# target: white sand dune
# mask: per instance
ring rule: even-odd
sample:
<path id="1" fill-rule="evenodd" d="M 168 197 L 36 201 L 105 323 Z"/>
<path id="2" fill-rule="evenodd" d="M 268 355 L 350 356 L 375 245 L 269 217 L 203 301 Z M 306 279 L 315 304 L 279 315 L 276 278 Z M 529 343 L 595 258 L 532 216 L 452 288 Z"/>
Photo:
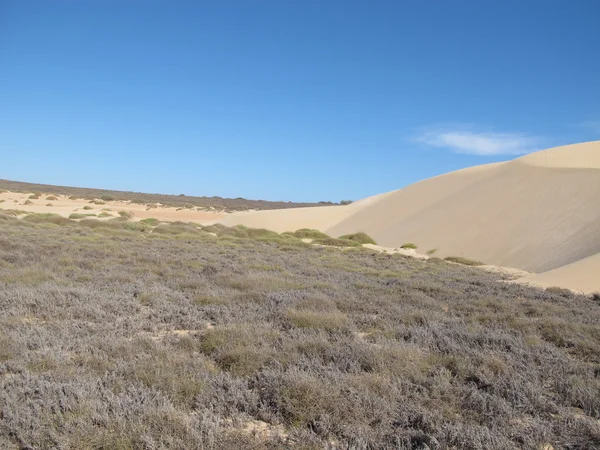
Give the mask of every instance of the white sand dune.
<path id="1" fill-rule="evenodd" d="M 550 287 L 557 286 L 569 289 L 586 294 L 600 292 L 600 253 L 599 253 L 558 268 L 544 273 L 530 275 L 519 279 L 520 282 L 542 287 Z"/>
<path id="2" fill-rule="evenodd" d="M 458 171 L 425 180 L 396 191 L 366 199 L 345 207 L 306 208 L 230 215 L 222 221 L 228 225 L 243 224 L 282 231 L 303 228 L 316 228 L 334 236 L 361 231 L 368 233 L 383 247 L 396 247 L 408 242 L 417 243 L 420 252 L 436 249 L 435 256 L 464 256 L 496 265 L 516 268 L 538 273 L 547 272 L 542 279 L 559 278 L 553 269 L 573 265 L 574 269 L 565 268 L 559 274 L 566 287 L 573 271 L 586 272 L 592 290 L 600 290 L 600 258 L 592 258 L 579 266 L 574 263 L 600 253 L 600 141 L 559 147 L 534 153 L 509 162 L 486 165 Z"/>
<path id="3" fill-rule="evenodd" d="M 395 193 L 390 192 L 369 197 L 345 206 L 332 206 L 297 208 L 274 210 L 238 212 L 231 214 L 218 222 L 228 226 L 232 226 L 240 224 L 255 228 L 266 228 L 276 232 L 293 231 L 302 228 L 309 228 L 321 230 L 326 230 L 368 206 L 378 202 Z"/>

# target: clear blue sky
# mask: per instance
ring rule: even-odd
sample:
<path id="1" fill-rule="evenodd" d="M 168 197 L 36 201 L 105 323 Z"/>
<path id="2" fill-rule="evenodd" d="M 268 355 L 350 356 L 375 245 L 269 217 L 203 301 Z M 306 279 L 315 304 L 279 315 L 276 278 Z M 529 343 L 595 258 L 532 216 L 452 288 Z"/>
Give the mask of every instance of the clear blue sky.
<path id="1" fill-rule="evenodd" d="M 45 183 L 165 193 L 305 201 L 355 199 L 394 189 L 429 176 L 472 165 L 514 158 L 516 154 L 567 143 L 600 139 L 600 0 L 407 1 L 259 0 L 222 1 L 84 0 L 0 0 L 0 178 Z"/>

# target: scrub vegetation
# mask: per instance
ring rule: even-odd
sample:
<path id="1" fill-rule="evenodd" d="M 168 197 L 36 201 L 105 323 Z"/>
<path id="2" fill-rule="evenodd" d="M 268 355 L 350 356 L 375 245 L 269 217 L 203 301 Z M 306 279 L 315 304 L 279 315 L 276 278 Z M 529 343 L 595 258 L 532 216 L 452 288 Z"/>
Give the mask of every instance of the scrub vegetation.
<path id="1" fill-rule="evenodd" d="M 554 289 L 544 290 L 499 282 L 501 276 L 437 259 L 424 261 L 400 255 L 379 254 L 361 246 L 344 248 L 306 244 L 294 235 L 237 227 L 84 219 L 79 222 L 56 216 L 18 213 L 0 213 L 0 449 L 470 449 L 592 449 L 600 447 L 600 304 L 597 300 Z"/>

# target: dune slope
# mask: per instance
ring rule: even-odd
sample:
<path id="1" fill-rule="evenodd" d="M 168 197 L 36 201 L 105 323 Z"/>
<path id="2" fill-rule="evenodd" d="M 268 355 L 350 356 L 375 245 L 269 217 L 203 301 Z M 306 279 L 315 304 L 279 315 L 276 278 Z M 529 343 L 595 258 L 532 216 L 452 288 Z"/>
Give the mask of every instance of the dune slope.
<path id="1" fill-rule="evenodd" d="M 524 277 L 517 281 L 542 287 L 547 287 L 558 286 L 587 294 L 596 292 L 600 293 L 600 253 L 588 257 L 562 267 L 539 274 L 535 274 Z"/>
<path id="2" fill-rule="evenodd" d="M 545 272 L 571 264 L 600 252 L 600 141 L 554 148 L 534 153 L 509 162 L 486 165 L 458 171 L 425 180 L 396 191 L 373 197 L 346 207 L 286 210 L 232 215 L 225 219 L 230 226 L 239 223 L 284 231 L 305 227 L 317 228 L 333 236 L 362 231 L 368 233 L 383 247 L 397 247 L 407 242 L 417 243 L 420 252 L 436 249 L 435 256 L 463 256 L 502 266 L 513 267 L 537 273 Z M 594 258 L 590 264 L 599 264 Z"/>

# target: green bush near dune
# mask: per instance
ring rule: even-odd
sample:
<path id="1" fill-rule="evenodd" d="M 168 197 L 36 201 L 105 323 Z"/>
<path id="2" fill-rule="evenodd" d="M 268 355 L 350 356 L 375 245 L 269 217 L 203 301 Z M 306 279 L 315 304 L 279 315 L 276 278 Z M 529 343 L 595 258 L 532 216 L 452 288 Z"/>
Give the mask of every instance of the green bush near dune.
<path id="1" fill-rule="evenodd" d="M 401 246 L 402 249 L 417 249 L 417 245 L 416 245 L 412 243 L 406 243 Z"/>
<path id="2" fill-rule="evenodd" d="M 327 239 L 316 239 L 311 242 L 315 244 L 327 246 L 344 247 L 358 247 L 362 245 L 359 242 L 345 239 L 325 238 Z"/>
<path id="3" fill-rule="evenodd" d="M 140 220 L 141 223 L 152 226 L 156 226 L 160 224 L 160 222 L 158 219 L 152 218 L 148 218 Z"/>
<path id="4" fill-rule="evenodd" d="M 310 229 L 304 228 L 305 229 L 300 229 L 293 232 L 286 232 L 286 234 L 291 234 L 297 238 L 302 239 L 326 239 L 330 238 L 330 236 L 318 230 L 314 229 Z"/>
<path id="5" fill-rule="evenodd" d="M 93 217 L 97 216 L 94 214 L 90 214 L 73 213 L 69 215 L 69 219 L 82 219 L 88 217 Z"/>
<path id="6" fill-rule="evenodd" d="M 359 232 L 359 233 L 344 235 L 339 237 L 339 239 L 345 240 L 349 240 L 357 242 L 361 244 L 371 244 L 376 245 L 376 242 L 370 236 L 363 232 Z"/>
<path id="7" fill-rule="evenodd" d="M 473 260 L 467 258 L 454 256 L 450 256 L 445 258 L 443 258 L 447 261 L 464 265 L 471 266 L 478 266 L 485 265 L 485 263 L 479 261 Z"/>

